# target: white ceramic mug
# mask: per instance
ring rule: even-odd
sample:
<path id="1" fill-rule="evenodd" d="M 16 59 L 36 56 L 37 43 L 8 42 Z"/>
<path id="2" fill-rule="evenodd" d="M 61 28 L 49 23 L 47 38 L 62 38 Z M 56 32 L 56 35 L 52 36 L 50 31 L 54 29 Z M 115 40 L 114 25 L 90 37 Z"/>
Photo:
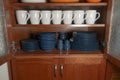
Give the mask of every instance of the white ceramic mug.
<path id="1" fill-rule="evenodd" d="M 86 13 L 86 24 L 95 24 L 95 23 L 100 17 L 100 13 L 95 10 L 87 10 Z"/>
<path id="2" fill-rule="evenodd" d="M 44 11 L 41 11 L 42 18 L 41 19 L 42 24 L 50 24 L 52 19 L 51 16 L 51 11 L 47 10 L 42 10 Z"/>
<path id="3" fill-rule="evenodd" d="M 84 16 L 85 14 L 84 10 L 75 10 L 74 13 L 74 23 L 77 24 L 83 24 L 85 19 Z"/>
<path id="4" fill-rule="evenodd" d="M 30 14 L 25 10 L 17 10 L 16 12 L 16 16 L 18 24 L 27 24 L 28 19 L 30 18 Z"/>
<path id="5" fill-rule="evenodd" d="M 30 15 L 30 18 L 31 24 L 39 24 L 42 16 L 41 15 L 39 10 L 31 10 L 29 11 Z"/>
<path id="6" fill-rule="evenodd" d="M 73 20 L 73 11 L 71 10 L 67 10 L 63 11 L 63 23 L 66 24 L 71 24 Z"/>
<path id="7" fill-rule="evenodd" d="M 63 21 L 62 16 L 62 11 L 60 10 L 53 10 L 52 13 L 52 20 L 53 24 L 61 24 L 62 19 Z"/>

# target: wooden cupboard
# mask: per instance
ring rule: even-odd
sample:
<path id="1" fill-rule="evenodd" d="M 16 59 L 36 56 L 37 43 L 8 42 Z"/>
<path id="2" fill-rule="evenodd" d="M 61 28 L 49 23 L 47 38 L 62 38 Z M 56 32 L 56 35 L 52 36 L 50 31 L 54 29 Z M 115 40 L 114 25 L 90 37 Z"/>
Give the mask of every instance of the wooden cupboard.
<path id="1" fill-rule="evenodd" d="M 13 59 L 12 63 L 13 73 L 13 79 L 16 80 L 27 80 L 25 79 L 34 80 L 32 79 L 39 80 L 41 79 L 46 80 L 81 80 L 79 79 L 88 80 L 104 80 L 105 76 L 105 69 L 106 63 L 103 57 L 104 56 L 100 54 L 88 55 L 83 54 L 83 55 L 65 55 L 61 55 L 61 57 L 58 56 L 60 55 L 54 56 L 49 56 L 45 55 L 41 57 L 40 55 L 39 58 L 35 58 L 35 56 L 31 56 L 27 55 L 23 58 L 22 56 L 18 56 L 14 58 Z"/>
<path id="2" fill-rule="evenodd" d="M 108 69 L 114 64 L 118 66 L 120 66 L 120 60 L 113 55 L 117 53 L 115 53 L 109 50 L 111 46 L 111 37 L 113 33 L 112 33 L 111 29 L 114 29 L 114 26 L 118 26 L 119 22 L 115 23 L 117 19 L 118 22 L 118 15 L 116 18 L 115 14 L 119 12 L 116 8 L 117 3 L 119 3 L 119 0 L 104 0 L 100 3 L 88 3 L 84 1 L 86 0 L 82 0 L 82 2 L 76 3 L 26 3 L 22 3 L 18 0 L 4 0 L 4 7 L 5 11 L 6 23 L 7 38 L 8 48 L 9 48 L 7 57 L 0 58 L 0 63 L 3 63 L 7 61 L 10 61 L 11 66 L 9 68 L 11 71 L 12 76 L 11 80 L 81 80 L 79 79 L 86 80 L 108 80 L 112 79 L 112 73 L 114 76 L 119 75 L 119 74 L 113 74 L 114 72 L 110 72 L 108 71 L 114 70 L 115 67 Z M 100 44 L 100 48 L 98 51 L 92 52 L 85 52 L 70 50 L 69 54 L 66 54 L 66 52 L 64 52 L 60 55 L 58 51 L 56 49 L 49 53 L 48 53 L 44 51 L 40 50 L 33 52 L 26 52 L 21 50 L 20 40 L 30 38 L 31 34 L 35 34 L 41 32 L 54 32 L 58 33 L 59 32 L 74 32 L 78 31 L 87 31 L 96 32 L 97 34 L 97 39 L 99 40 Z M 29 11 L 30 10 L 37 10 L 35 9 L 40 10 L 85 10 L 85 11 L 89 9 L 91 10 L 93 9 L 98 11 L 102 14 L 101 15 L 100 19 L 96 22 L 97 23 L 92 25 L 88 24 L 83 24 L 79 25 L 73 24 L 67 25 L 63 24 L 59 25 L 53 25 L 52 23 L 49 25 L 45 25 L 41 24 L 37 25 L 32 25 L 29 20 L 26 25 L 22 25 L 18 24 L 16 18 L 15 14 L 16 10 L 25 10 Z M 110 66 L 108 61 L 112 62 L 113 64 L 111 65 Z M 118 25 L 113 25 L 116 24 Z"/>

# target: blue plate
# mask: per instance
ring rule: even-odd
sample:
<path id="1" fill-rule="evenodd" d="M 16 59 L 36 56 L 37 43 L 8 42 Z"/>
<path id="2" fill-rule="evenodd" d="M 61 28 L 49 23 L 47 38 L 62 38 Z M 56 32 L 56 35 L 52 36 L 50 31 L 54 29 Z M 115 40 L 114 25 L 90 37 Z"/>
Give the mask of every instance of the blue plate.
<path id="1" fill-rule="evenodd" d="M 96 39 L 96 33 L 90 32 L 79 32 L 75 35 L 74 39 L 79 39 L 77 40 L 84 39 Z"/>
<path id="2" fill-rule="evenodd" d="M 22 40 L 21 43 L 22 50 L 27 51 L 34 51 L 40 49 L 39 46 L 39 44 L 37 40 L 35 39 L 24 39 L 26 40 Z"/>
<path id="3" fill-rule="evenodd" d="M 55 37 L 56 35 L 56 33 L 54 33 L 50 32 L 52 33 L 46 32 L 42 33 L 41 33 L 37 36 L 40 37 Z"/>

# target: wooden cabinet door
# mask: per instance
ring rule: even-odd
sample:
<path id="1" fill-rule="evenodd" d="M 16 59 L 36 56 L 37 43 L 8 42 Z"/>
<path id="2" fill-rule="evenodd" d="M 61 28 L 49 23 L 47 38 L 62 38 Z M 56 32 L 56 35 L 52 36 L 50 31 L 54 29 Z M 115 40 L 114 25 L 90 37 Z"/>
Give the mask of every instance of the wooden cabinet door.
<path id="1" fill-rule="evenodd" d="M 95 57 L 94 56 L 89 58 L 88 56 L 84 57 L 86 56 L 83 57 L 75 58 L 64 59 L 62 64 L 62 62 L 61 61 L 60 68 L 60 80 L 104 80 L 105 76 L 105 66 L 106 66 L 105 62 L 103 58 Z"/>
<path id="2" fill-rule="evenodd" d="M 7 24 L 7 21 L 5 21 L 5 18 L 7 18 L 4 15 L 7 15 L 5 14 L 6 10 L 4 10 L 5 9 L 5 7 L 3 2 L 3 0 L 0 0 L 0 65 L 2 65 L 3 63 L 5 63 L 11 60 L 12 57 L 10 51 L 9 51 L 10 47 L 9 46 L 11 45 L 9 43 L 10 41 L 9 41 L 10 39 L 9 39 L 9 36 L 7 35 L 7 33 L 6 33 L 6 28 L 5 28 Z M 9 45 L 9 46 L 8 45 Z"/>
<path id="3" fill-rule="evenodd" d="M 57 73 L 54 69 L 56 64 L 55 65 L 53 59 L 16 59 L 15 61 L 15 58 L 12 62 L 13 77 L 13 80 L 58 80 L 56 79 L 57 77 Z"/>
<path id="4" fill-rule="evenodd" d="M 106 77 L 106 79 L 104 80 L 120 80 L 120 68 L 113 64 L 109 62 L 107 62 Z"/>
<path id="5" fill-rule="evenodd" d="M 109 8 L 108 15 L 108 21 L 107 28 L 105 29 L 109 30 L 107 32 L 106 38 L 107 36 L 106 40 L 107 39 L 106 41 L 108 41 L 107 58 L 108 60 L 114 64 L 120 67 L 120 19 L 119 21 L 120 17 L 120 8 L 119 3 L 120 5 L 120 0 L 109 0 L 111 1 L 109 6 L 107 7 Z M 110 15 L 112 16 L 109 16 Z"/>

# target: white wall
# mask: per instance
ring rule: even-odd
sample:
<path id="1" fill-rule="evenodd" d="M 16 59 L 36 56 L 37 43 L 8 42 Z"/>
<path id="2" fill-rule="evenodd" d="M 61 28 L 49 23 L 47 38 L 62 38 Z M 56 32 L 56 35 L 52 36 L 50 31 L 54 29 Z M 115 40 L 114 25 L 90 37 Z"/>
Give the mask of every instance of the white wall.
<path id="1" fill-rule="evenodd" d="M 5 64 L 1 65 L 0 68 L 0 80 L 9 80 L 8 70 L 8 66 L 6 62 Z"/>

